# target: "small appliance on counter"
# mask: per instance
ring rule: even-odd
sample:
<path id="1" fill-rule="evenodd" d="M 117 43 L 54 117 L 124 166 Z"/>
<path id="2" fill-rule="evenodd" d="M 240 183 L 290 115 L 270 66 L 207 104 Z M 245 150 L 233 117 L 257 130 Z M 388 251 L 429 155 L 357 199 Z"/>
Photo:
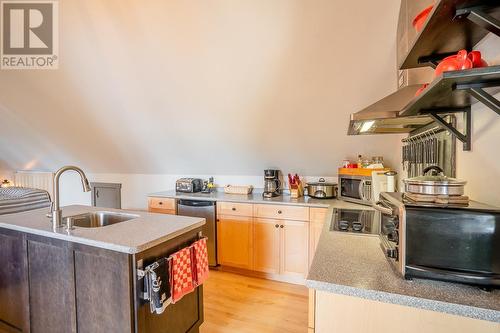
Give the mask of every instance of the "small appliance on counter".
<path id="1" fill-rule="evenodd" d="M 326 182 L 325 178 L 321 178 L 316 182 L 308 182 L 306 187 L 308 196 L 313 198 L 324 199 L 329 199 L 337 197 L 337 183 L 332 183 Z"/>
<path id="2" fill-rule="evenodd" d="M 408 200 L 403 193 L 385 193 L 380 194 L 380 201 L 373 206 L 381 212 L 381 220 L 380 235 L 381 247 L 389 261 L 404 278 L 423 278 L 477 285 L 488 287 L 500 287 L 500 258 L 498 250 L 500 246 L 500 208 L 490 206 L 475 202 L 471 202 L 467 205 L 422 203 Z"/>
<path id="3" fill-rule="evenodd" d="M 376 171 L 379 172 L 386 172 L 391 170 L 388 168 L 379 169 L 357 168 L 338 168 L 339 188 L 339 199 L 365 205 L 372 205 L 373 201 L 372 176 L 372 172 Z"/>
<path id="4" fill-rule="evenodd" d="M 176 181 L 176 191 L 179 192 L 192 193 L 201 192 L 203 188 L 203 180 L 198 178 L 181 178 Z"/>
<path id="5" fill-rule="evenodd" d="M 264 172 L 264 185 L 263 198 L 270 198 L 282 195 L 282 188 L 281 190 L 282 183 L 280 179 L 280 171 L 275 169 L 265 169 Z"/>

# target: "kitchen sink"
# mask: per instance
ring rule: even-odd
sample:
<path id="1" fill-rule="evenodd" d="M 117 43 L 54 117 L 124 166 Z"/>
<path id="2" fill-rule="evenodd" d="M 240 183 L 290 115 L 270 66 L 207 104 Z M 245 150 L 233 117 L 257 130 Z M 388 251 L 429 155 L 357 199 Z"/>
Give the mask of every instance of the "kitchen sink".
<path id="1" fill-rule="evenodd" d="M 139 217 L 139 215 L 132 214 L 126 213 L 121 213 L 101 211 L 97 211 L 66 217 L 63 220 L 66 225 L 71 224 L 69 225 L 74 226 L 88 228 L 93 228 L 102 227 L 123 222 L 134 219 Z"/>

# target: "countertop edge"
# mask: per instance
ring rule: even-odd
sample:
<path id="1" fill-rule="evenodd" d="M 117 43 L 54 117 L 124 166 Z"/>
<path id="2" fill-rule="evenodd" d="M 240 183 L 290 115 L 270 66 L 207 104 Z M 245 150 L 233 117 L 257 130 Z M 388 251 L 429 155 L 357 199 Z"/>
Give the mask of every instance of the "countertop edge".
<path id="1" fill-rule="evenodd" d="M 254 203 L 261 204 L 284 205 L 288 205 L 309 207 L 324 208 L 328 208 L 332 205 L 328 203 L 310 203 L 304 202 L 282 201 L 277 201 L 267 200 L 263 198 L 261 199 L 237 198 L 217 198 L 206 196 L 208 197 L 201 197 L 189 195 L 189 193 L 174 194 L 158 192 L 159 193 L 151 193 L 147 194 L 147 198 L 155 197 L 160 198 L 179 199 L 194 200 L 217 201 L 239 203 Z M 337 199 L 326 199 L 329 200 L 339 200 Z"/>
<path id="2" fill-rule="evenodd" d="M 178 236 L 202 226 L 206 223 L 203 221 L 193 224 L 157 239 L 141 246 L 133 247 L 124 246 L 102 241 L 93 240 L 86 238 L 43 230 L 20 226 L 12 224 L 0 223 L 0 228 L 23 232 L 35 235 L 72 242 L 118 252 L 129 254 L 134 254 L 139 253 L 155 246 L 161 243 L 172 239 Z"/>
<path id="3" fill-rule="evenodd" d="M 427 310 L 439 312 L 482 320 L 500 323 L 500 311 L 481 308 L 465 305 L 421 298 L 410 296 L 360 288 L 336 284 L 328 282 L 312 280 L 306 279 L 306 285 L 308 288 L 331 293 L 355 297 L 387 303 L 394 304 Z"/>

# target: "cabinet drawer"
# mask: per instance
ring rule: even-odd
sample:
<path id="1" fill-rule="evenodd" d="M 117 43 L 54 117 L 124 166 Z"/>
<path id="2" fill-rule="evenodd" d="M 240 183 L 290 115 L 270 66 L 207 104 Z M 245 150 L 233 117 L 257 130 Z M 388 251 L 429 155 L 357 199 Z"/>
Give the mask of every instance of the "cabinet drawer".
<path id="1" fill-rule="evenodd" d="M 167 210 L 175 210 L 175 199 L 168 198 L 164 198 L 150 197 L 148 200 L 148 204 L 149 208 Z"/>
<path id="2" fill-rule="evenodd" d="M 256 204 L 254 207 L 254 216 L 260 218 L 266 218 L 283 219 L 305 221 L 309 221 L 309 208 L 307 207 L 296 206 L 278 205 Z"/>
<path id="3" fill-rule="evenodd" d="M 252 217 L 253 211 L 253 205 L 251 204 L 240 203 L 224 202 L 218 202 L 217 205 L 217 211 L 218 215 L 226 215 L 241 216 Z"/>

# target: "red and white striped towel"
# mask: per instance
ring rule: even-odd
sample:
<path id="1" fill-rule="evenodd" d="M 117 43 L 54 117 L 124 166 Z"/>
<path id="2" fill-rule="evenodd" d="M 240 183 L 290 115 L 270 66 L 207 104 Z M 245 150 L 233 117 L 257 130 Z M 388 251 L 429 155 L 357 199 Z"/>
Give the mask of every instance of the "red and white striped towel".
<path id="1" fill-rule="evenodd" d="M 172 299 L 172 303 L 175 303 L 181 299 L 185 295 L 193 291 L 195 287 L 193 280 L 193 270 L 191 248 L 187 247 L 173 254 L 169 257 L 169 261 L 170 279 Z"/>
<path id="2" fill-rule="evenodd" d="M 208 258 L 207 243 L 207 238 L 202 238 L 194 243 L 192 246 L 193 252 L 193 256 L 194 268 L 193 272 L 194 282 L 196 286 L 200 285 L 208 278 L 209 268 Z"/>

